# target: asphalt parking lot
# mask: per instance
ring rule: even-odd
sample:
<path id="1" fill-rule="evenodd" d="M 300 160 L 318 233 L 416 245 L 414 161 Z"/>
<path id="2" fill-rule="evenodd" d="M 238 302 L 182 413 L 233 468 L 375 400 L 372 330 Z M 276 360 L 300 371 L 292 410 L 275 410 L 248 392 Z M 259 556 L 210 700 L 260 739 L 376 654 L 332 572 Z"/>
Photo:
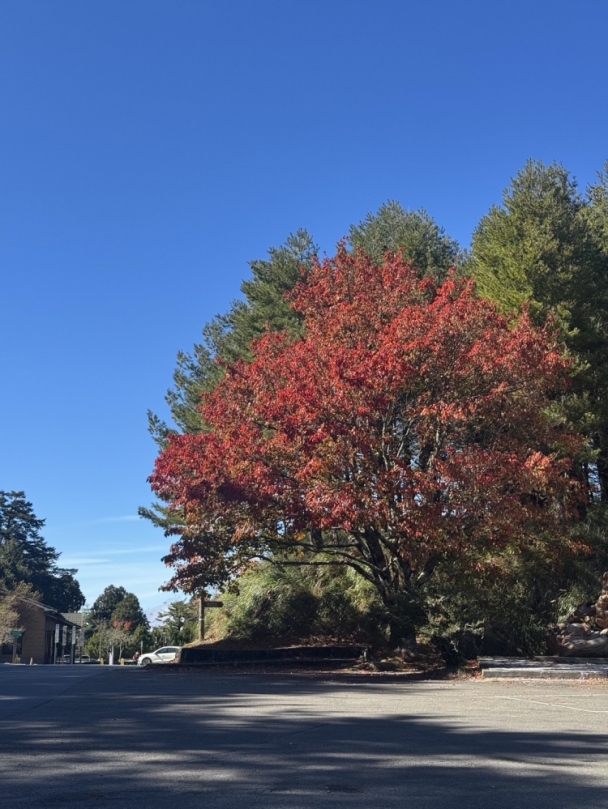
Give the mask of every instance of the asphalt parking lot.
<path id="1" fill-rule="evenodd" d="M 265 676 L 86 666 L 28 667 L 1 666 L 0 671 L 0 805 L 5 809 L 64 806 L 103 807 L 156 807 L 237 809 L 316 807 L 391 807 L 523 809 L 588 809 L 608 806 L 608 684 L 585 682 L 517 682 L 364 680 L 282 675 Z"/>

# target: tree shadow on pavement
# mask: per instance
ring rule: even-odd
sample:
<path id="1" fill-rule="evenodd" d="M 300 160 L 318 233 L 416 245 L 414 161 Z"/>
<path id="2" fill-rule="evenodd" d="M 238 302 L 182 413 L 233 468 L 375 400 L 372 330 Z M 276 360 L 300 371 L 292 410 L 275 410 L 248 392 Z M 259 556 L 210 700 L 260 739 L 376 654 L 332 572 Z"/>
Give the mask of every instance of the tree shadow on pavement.
<path id="1" fill-rule="evenodd" d="M 453 694 L 441 683 L 350 683 L 303 678 L 200 675 L 193 673 L 115 671 L 81 680 L 56 698 L 25 709 L 16 700 L 13 714 L 2 725 L 0 740 L 0 794 L 7 809 L 63 805 L 125 807 L 241 807 L 289 807 L 328 806 L 373 807 L 377 806 L 518 809 L 547 806 L 553 809 L 589 809 L 608 806 L 606 760 L 608 738 L 601 720 L 593 733 L 571 722 L 571 728 L 545 731 L 507 727 L 508 704 L 504 703 L 505 721 L 496 713 L 493 722 L 477 723 L 463 711 L 448 710 Z"/>

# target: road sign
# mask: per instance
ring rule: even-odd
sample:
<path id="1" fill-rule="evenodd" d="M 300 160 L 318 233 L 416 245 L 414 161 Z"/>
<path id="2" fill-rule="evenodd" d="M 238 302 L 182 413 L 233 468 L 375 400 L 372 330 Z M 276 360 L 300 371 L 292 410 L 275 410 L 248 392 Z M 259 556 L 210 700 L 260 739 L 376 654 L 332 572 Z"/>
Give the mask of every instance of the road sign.
<path id="1" fill-rule="evenodd" d="M 223 606 L 223 602 L 215 600 L 206 601 L 204 591 L 202 591 L 199 596 L 198 601 L 198 635 L 200 641 L 204 640 L 204 612 L 206 608 L 218 608 Z"/>
<path id="2" fill-rule="evenodd" d="M 22 637 L 23 633 L 23 631 L 21 630 L 12 630 L 10 633 L 11 637 L 16 638 Z"/>
<path id="3" fill-rule="evenodd" d="M 60 630 L 60 624 L 56 622 L 55 629 L 55 644 L 59 644 Z"/>

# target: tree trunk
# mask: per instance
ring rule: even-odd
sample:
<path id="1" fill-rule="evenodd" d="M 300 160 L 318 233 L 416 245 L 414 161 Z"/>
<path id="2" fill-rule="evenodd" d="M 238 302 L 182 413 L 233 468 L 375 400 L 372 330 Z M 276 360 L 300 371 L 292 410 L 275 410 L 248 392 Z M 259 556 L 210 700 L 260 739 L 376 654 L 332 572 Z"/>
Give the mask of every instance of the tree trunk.
<path id="1" fill-rule="evenodd" d="M 416 592 L 409 588 L 388 595 L 384 600 L 388 613 L 389 633 L 389 642 L 392 648 L 408 652 L 415 652 L 417 648 L 417 629 L 426 622 L 426 615 Z"/>

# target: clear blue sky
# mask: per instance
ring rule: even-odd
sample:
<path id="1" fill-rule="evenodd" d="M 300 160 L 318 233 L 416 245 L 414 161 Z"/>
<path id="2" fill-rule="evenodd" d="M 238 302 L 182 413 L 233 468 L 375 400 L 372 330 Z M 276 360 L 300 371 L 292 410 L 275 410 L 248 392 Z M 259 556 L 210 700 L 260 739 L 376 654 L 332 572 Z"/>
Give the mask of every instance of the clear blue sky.
<path id="1" fill-rule="evenodd" d="M 528 157 L 564 163 L 585 187 L 608 158 L 608 61 L 605 56 L 608 6 L 604 0 L 500 3 L 390 0 L 103 0 L 4 0 L 0 5 L 0 262 L 2 277 L 0 431 L 0 489 L 24 489 L 38 515 L 47 519 L 45 538 L 76 568 L 89 602 L 110 582 L 134 591 L 148 609 L 167 598 L 156 591 L 167 575 L 159 559 L 168 544 L 160 532 L 135 517 L 138 506 L 152 501 L 147 483 L 156 451 L 147 433 L 146 409 L 166 415 L 164 400 L 179 349 L 189 350 L 212 315 L 226 310 L 253 260 L 303 226 L 328 253 L 350 226 L 391 198 L 411 208 L 425 207 L 450 234 L 467 246 L 474 227 Z"/>

